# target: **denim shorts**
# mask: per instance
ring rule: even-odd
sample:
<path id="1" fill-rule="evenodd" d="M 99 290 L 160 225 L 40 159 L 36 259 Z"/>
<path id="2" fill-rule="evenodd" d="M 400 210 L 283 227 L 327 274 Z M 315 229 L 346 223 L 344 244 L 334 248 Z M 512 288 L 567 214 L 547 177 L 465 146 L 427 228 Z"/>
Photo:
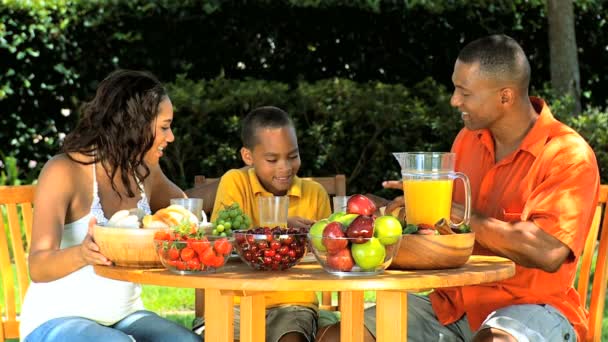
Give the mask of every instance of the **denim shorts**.
<path id="1" fill-rule="evenodd" d="M 505 307 L 490 314 L 482 324 L 480 330 L 486 328 L 495 328 L 506 332 L 513 336 L 520 342 L 544 342 L 565 341 L 572 342 L 576 341 L 576 335 L 573 328 L 566 318 L 557 310 L 549 305 L 524 304 Z M 458 321 L 445 326 L 440 323 L 432 308 L 430 301 L 426 296 L 408 294 L 408 341 L 430 342 L 435 341 L 471 341 L 476 333 L 471 330 L 466 315 Z M 376 331 L 376 310 L 375 306 L 365 310 L 365 325 L 375 337 Z"/>

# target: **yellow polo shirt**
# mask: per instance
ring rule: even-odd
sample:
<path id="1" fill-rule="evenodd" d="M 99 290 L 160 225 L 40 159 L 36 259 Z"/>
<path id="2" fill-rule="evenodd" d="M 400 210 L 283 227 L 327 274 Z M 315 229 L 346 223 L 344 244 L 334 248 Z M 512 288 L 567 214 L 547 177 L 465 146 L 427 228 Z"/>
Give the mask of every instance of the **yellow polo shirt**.
<path id="1" fill-rule="evenodd" d="M 214 221 L 218 216 L 219 210 L 235 202 L 240 205 L 244 213 L 250 216 L 252 220 L 252 227 L 259 227 L 258 197 L 274 195 L 263 187 L 256 175 L 254 167 L 246 170 L 238 169 L 231 169 L 223 175 L 218 186 L 211 220 Z M 304 180 L 296 176 L 287 194 L 289 198 L 289 208 L 288 213 L 289 217 L 297 216 L 316 221 L 328 217 L 331 213 L 329 197 L 323 186 L 316 182 L 309 180 Z M 315 292 L 275 292 L 265 296 L 267 307 L 286 305 L 302 305 L 317 309 L 318 303 Z M 240 304 L 240 298 L 235 296 L 235 304 Z"/>

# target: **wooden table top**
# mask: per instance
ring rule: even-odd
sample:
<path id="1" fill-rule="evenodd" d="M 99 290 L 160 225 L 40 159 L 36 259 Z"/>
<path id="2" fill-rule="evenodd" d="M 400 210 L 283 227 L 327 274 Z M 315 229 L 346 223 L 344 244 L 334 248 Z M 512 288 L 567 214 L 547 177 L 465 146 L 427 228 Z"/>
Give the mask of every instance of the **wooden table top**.
<path id="1" fill-rule="evenodd" d="M 187 288 L 214 289 L 258 292 L 259 291 L 350 291 L 373 290 L 401 290 L 414 291 L 491 282 L 508 278 L 515 274 L 515 263 L 502 257 L 478 256 L 471 256 L 468 262 L 461 268 L 437 270 L 420 270 L 410 271 L 388 270 L 381 274 L 361 277 L 359 276 L 339 277 L 324 271 L 318 263 L 309 259 L 286 271 L 255 271 L 237 259 L 229 261 L 218 273 L 187 275 L 174 274 L 165 269 L 142 269 L 112 266 L 93 266 L 98 275 L 113 279 L 153 285 Z"/>

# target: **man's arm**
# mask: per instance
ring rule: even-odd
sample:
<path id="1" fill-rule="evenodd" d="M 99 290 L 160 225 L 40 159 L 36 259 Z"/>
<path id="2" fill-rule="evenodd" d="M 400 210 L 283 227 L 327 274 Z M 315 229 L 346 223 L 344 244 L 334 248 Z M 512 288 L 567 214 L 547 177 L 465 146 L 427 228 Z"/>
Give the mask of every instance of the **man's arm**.
<path id="1" fill-rule="evenodd" d="M 528 221 L 522 221 L 514 223 L 505 222 L 494 218 L 484 217 L 477 214 L 471 215 L 470 224 L 472 231 L 476 233 L 476 241 L 481 245 L 497 254 L 512 260 L 516 263 L 525 267 L 542 269 L 547 272 L 556 272 L 567 259 L 571 251 L 569 247 L 555 237 L 547 233 L 537 226 L 534 222 Z"/>

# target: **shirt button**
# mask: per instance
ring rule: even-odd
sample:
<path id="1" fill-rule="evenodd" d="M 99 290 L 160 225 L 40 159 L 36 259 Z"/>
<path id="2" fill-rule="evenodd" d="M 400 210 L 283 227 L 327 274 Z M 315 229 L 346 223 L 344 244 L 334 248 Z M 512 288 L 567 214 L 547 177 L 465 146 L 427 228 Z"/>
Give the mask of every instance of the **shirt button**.
<path id="1" fill-rule="evenodd" d="M 570 340 L 570 334 L 568 333 L 567 332 L 564 336 L 564 340 L 566 341 Z"/>

